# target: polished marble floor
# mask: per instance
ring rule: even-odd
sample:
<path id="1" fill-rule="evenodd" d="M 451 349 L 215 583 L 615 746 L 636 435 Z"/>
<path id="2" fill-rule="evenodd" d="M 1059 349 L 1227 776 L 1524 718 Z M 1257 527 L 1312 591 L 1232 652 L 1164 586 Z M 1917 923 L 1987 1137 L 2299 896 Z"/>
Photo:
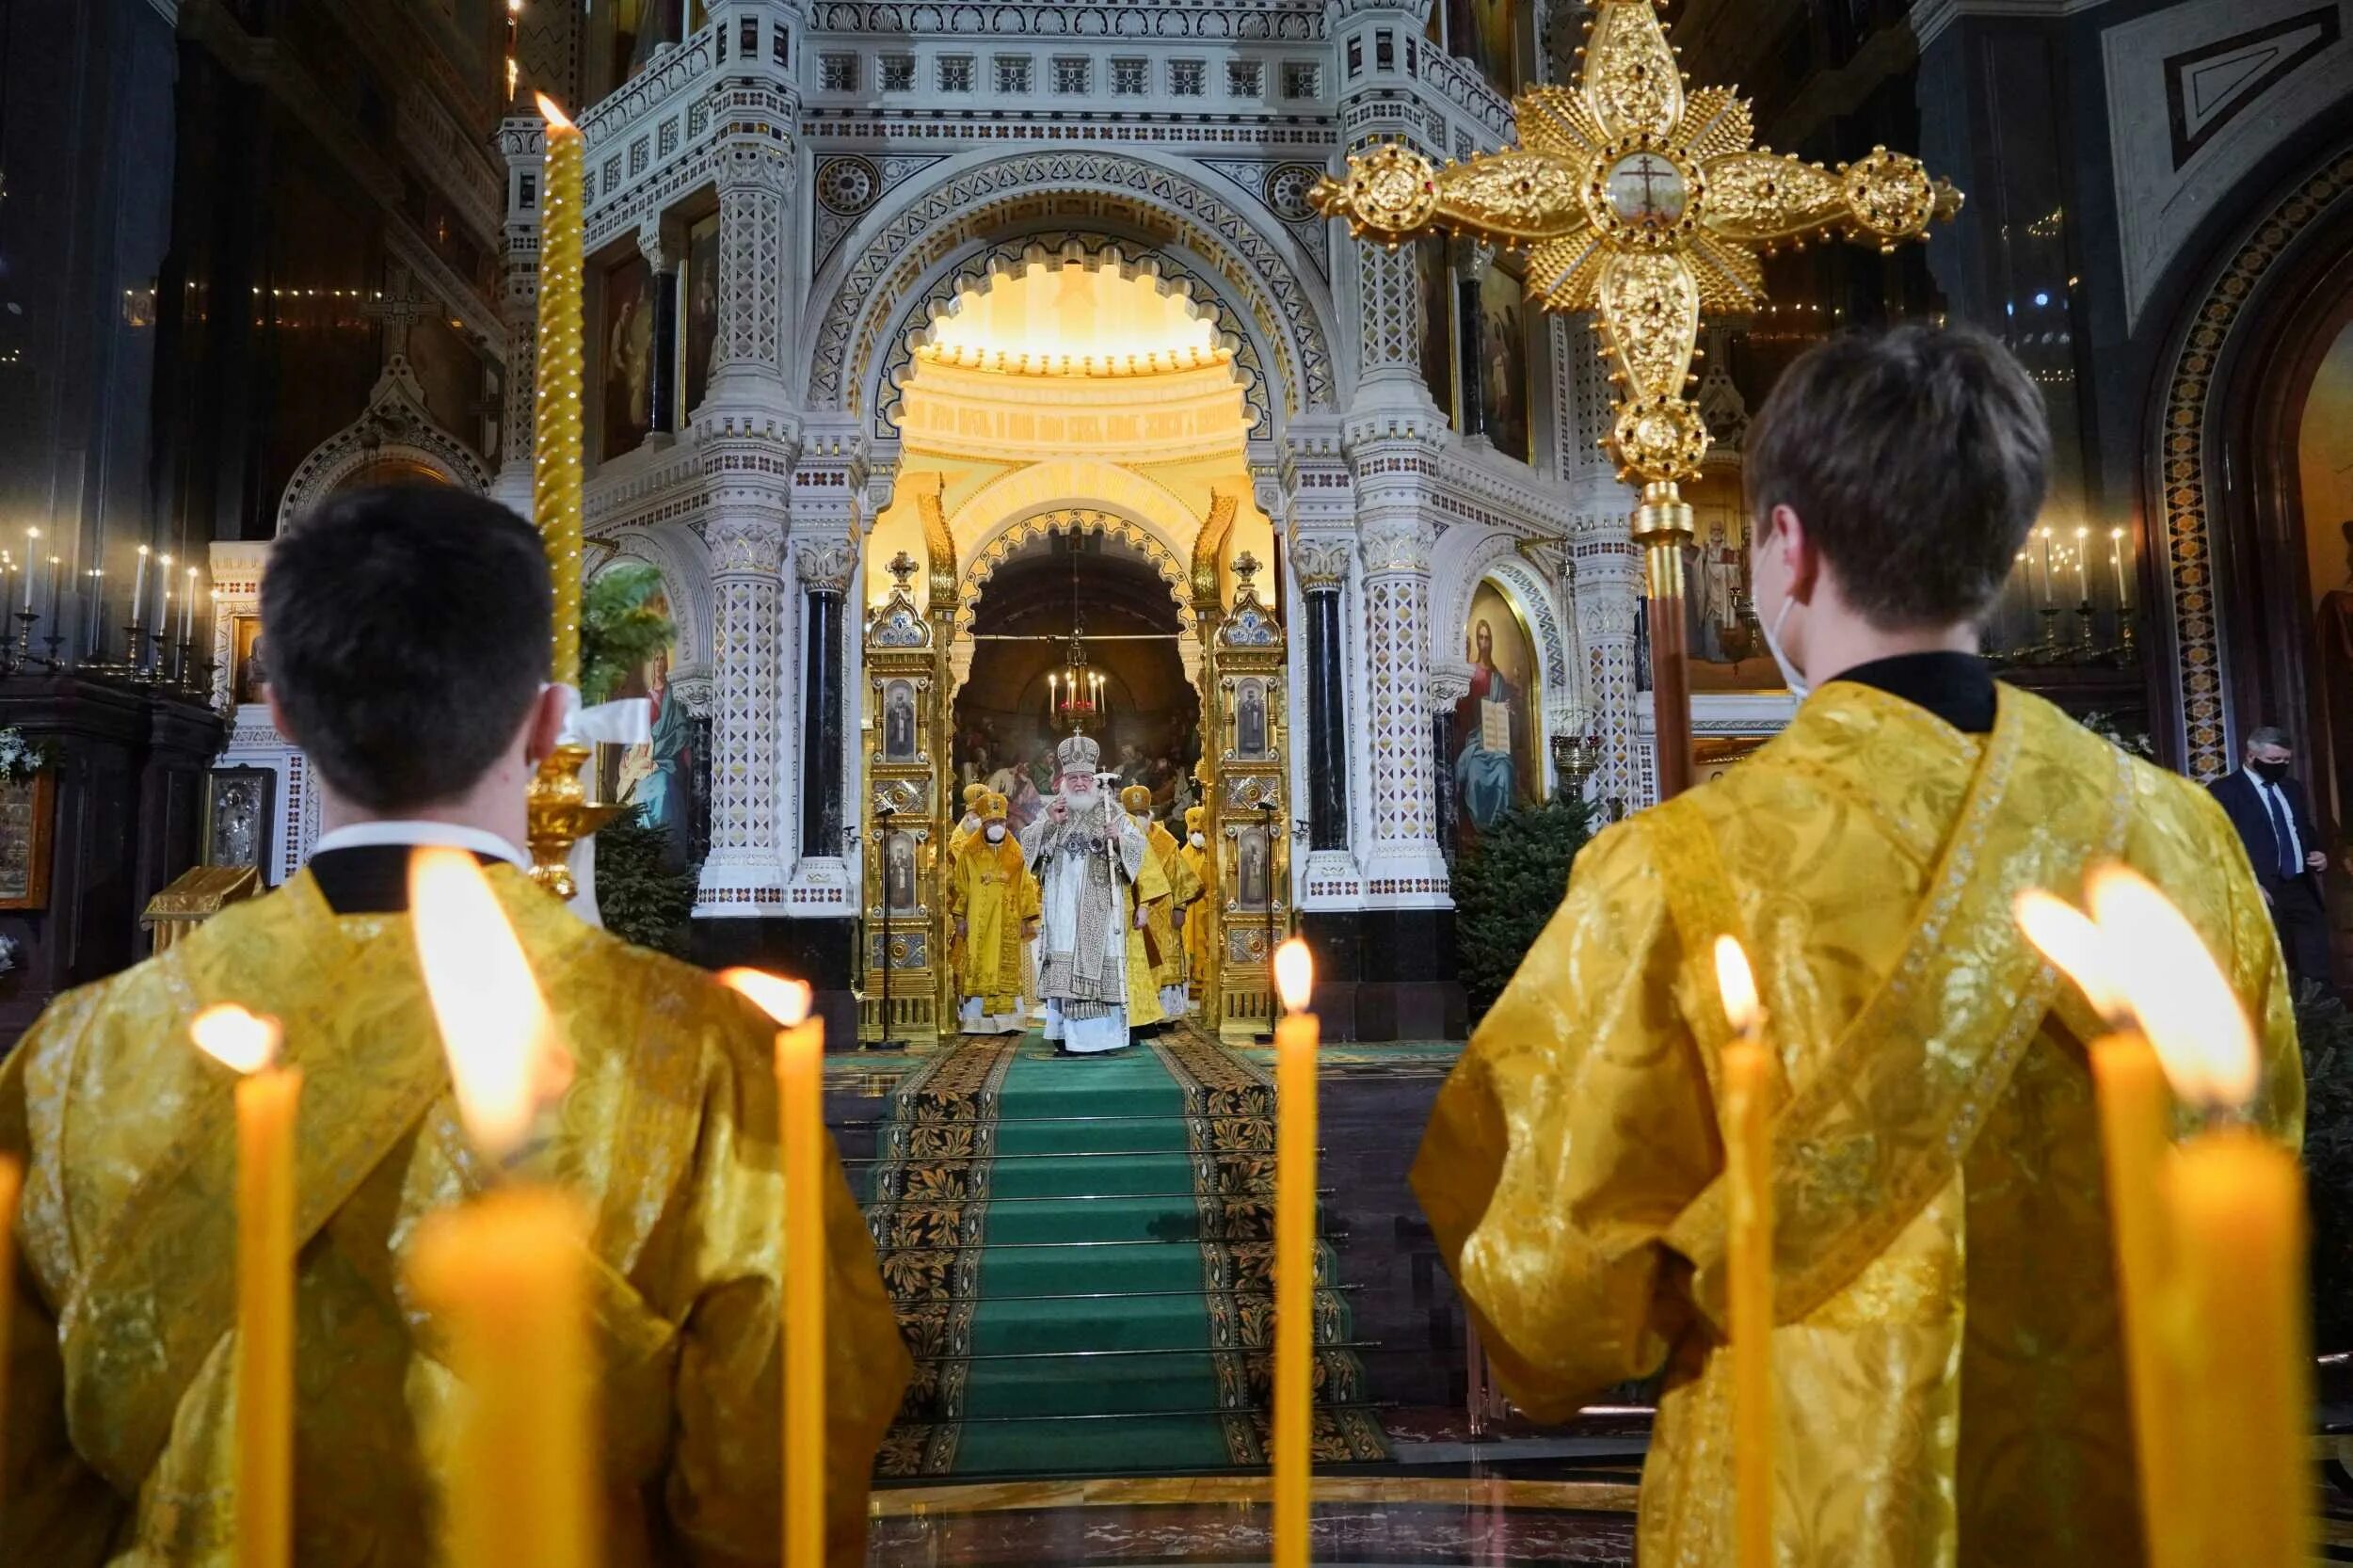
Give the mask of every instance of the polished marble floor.
<path id="1" fill-rule="evenodd" d="M 1151 1565 L 1264 1563 L 1271 1556 L 1271 1512 L 1263 1478 L 1174 1479 L 902 1489 L 878 1493 L 870 1538 L 869 1568 L 1034 1568 L 1048 1563 L 1147 1568 Z M 1627 1480 L 1539 1481 L 1397 1477 L 1319 1479 L 1314 1493 L 1311 1556 L 1321 1568 L 1369 1564 L 1460 1567 L 1545 1563 L 1630 1565 L 1635 1489 Z"/>

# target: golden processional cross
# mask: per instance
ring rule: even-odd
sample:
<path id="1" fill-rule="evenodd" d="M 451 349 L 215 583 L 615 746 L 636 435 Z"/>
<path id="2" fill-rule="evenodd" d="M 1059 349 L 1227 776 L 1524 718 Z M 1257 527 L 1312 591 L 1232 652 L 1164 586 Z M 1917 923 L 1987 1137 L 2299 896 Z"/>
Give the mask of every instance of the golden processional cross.
<path id="1" fill-rule="evenodd" d="M 1688 88 L 1653 0 L 1596 0 L 1578 85 L 1533 88 L 1515 103 L 1520 145 L 1441 168 L 1406 146 L 1389 145 L 1350 159 L 1344 180 L 1323 179 L 1309 199 L 1324 215 L 1347 217 L 1354 233 L 1390 247 L 1438 229 L 1528 251 L 1528 288 L 1548 311 L 1595 311 L 1619 402 L 1609 446 L 1625 478 L 1642 485 L 1631 529 L 1644 552 L 1660 793 L 1671 796 L 1689 784 L 1690 745 L 1682 552 L 1692 539 L 1691 506 L 1679 496 L 1679 480 L 1696 478 L 1710 440 L 1697 404 L 1688 395 L 1702 312 L 1749 312 L 1765 299 L 1759 251 L 1833 232 L 1889 249 L 1959 212 L 1962 196 L 1911 157 L 1876 147 L 1868 158 L 1833 169 L 1754 148 L 1749 104 L 1726 88 Z"/>

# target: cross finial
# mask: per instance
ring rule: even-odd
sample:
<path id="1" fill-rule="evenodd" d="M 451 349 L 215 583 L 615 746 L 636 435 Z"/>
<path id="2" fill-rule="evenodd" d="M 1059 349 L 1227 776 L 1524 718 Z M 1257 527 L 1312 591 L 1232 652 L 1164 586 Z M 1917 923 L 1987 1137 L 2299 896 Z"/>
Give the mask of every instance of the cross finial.
<path id="1" fill-rule="evenodd" d="M 886 568 L 897 584 L 900 590 L 908 592 L 913 577 L 920 568 L 920 565 L 906 551 L 903 550 L 894 555 Z"/>
<path id="2" fill-rule="evenodd" d="M 1347 217 L 1357 235 L 1393 246 L 1435 229 L 1527 250 L 1529 288 L 1547 310 L 1596 311 L 1614 367 L 1621 408 L 1610 441 L 1622 465 L 1644 482 L 1695 478 L 1708 440 L 1697 406 L 1687 395 L 1703 311 L 1751 311 L 1765 301 L 1759 252 L 1833 232 L 1887 249 L 1960 211 L 1961 194 L 1910 157 L 1877 147 L 1867 158 L 1833 168 L 1754 149 L 1749 105 L 1727 88 L 1687 88 L 1653 0 L 1598 0 L 1577 86 L 1537 88 L 1516 101 L 1521 144 L 1440 169 L 1413 149 L 1392 144 L 1352 159 L 1343 180 L 1324 179 L 1309 196 L 1321 212 Z"/>

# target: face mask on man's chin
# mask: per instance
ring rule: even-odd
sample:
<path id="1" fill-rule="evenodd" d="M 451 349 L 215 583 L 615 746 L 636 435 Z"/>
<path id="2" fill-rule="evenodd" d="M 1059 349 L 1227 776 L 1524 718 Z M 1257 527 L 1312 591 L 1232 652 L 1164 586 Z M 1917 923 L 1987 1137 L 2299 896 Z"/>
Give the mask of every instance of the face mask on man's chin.
<path id="1" fill-rule="evenodd" d="M 1189 841 L 1192 846 L 1197 848 L 1203 847 L 1205 843 L 1205 836 L 1201 833 L 1197 831 L 1189 834 Z"/>
<path id="2" fill-rule="evenodd" d="M 1006 825 L 1001 823 L 989 823 L 984 830 L 986 839 L 990 843 L 1001 842 L 1006 836 Z"/>
<path id="3" fill-rule="evenodd" d="M 1785 596 L 1770 620 L 1758 622 L 1768 650 L 1789 691 L 1798 700 L 1802 701 L 1810 695 L 1811 685 L 1785 652 L 1780 638 L 1780 632 L 1796 600 Z"/>

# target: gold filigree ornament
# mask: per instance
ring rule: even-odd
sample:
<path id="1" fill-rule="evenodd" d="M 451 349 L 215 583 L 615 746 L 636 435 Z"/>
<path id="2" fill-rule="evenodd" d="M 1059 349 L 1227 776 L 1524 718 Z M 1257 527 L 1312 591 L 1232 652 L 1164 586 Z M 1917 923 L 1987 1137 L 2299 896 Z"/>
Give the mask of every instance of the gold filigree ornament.
<path id="1" fill-rule="evenodd" d="M 1595 311 L 1620 408 L 1611 433 L 1600 441 L 1645 495 L 1637 524 L 1649 532 L 1653 601 L 1680 594 L 1679 573 L 1666 573 L 1674 544 L 1688 541 L 1688 515 L 1676 485 L 1698 474 L 1709 440 L 1691 390 L 1702 312 L 1752 312 L 1766 301 L 1759 253 L 1836 235 L 1890 249 L 1961 211 L 1961 194 L 1910 157 L 1880 147 L 1859 162 L 1832 168 L 1754 147 L 1750 107 L 1732 88 L 1689 87 L 1652 0 L 1594 0 L 1577 84 L 1534 88 L 1514 104 L 1520 145 L 1441 167 L 1404 144 L 1385 144 L 1351 158 L 1344 177 L 1321 181 L 1308 199 L 1323 215 L 1346 218 L 1358 238 L 1394 247 L 1437 230 L 1526 251 L 1528 290 L 1551 312 Z M 1688 773 L 1688 759 L 1666 755 L 1677 730 L 1688 753 L 1681 649 L 1654 637 L 1655 685 L 1659 695 L 1661 791 L 1673 794 Z"/>
<path id="2" fill-rule="evenodd" d="M 1596 310 L 1624 403 L 1654 406 L 1646 415 L 1620 420 L 1618 433 L 1657 429 L 1659 400 L 1688 402 L 1701 311 L 1747 312 L 1766 300 L 1758 252 L 1833 234 L 1890 248 L 1959 213 L 1961 195 L 1910 157 L 1879 147 L 1865 160 L 1833 168 L 1754 148 L 1750 106 L 1730 88 L 1688 87 L 1653 0 L 1600 0 L 1589 28 L 1579 83 L 1533 88 L 1515 103 L 1521 145 L 1441 167 L 1404 144 L 1385 144 L 1351 159 L 1344 177 L 1321 181 L 1309 198 L 1320 212 L 1346 218 L 1358 237 L 1393 247 L 1437 230 L 1527 251 L 1529 289 L 1550 311 Z M 1674 481 L 1694 477 L 1704 450 L 1679 439 L 1609 443 L 1630 479 Z"/>

